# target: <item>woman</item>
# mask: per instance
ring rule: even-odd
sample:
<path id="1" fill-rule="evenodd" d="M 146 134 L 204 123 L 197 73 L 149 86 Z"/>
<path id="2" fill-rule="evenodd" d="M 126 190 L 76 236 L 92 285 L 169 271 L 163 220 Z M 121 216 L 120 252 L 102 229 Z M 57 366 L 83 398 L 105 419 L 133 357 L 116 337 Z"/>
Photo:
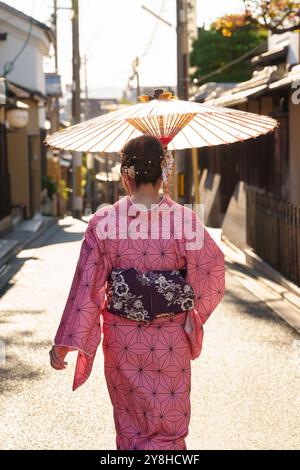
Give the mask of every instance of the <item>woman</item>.
<path id="1" fill-rule="evenodd" d="M 50 355 L 51 366 L 59 370 L 66 368 L 65 356 L 70 351 L 77 350 L 78 354 L 73 385 L 73 391 L 85 382 L 90 374 L 97 348 L 103 335 L 104 371 L 113 410 L 116 433 L 116 445 L 118 449 L 185 449 L 190 417 L 191 361 L 199 356 L 202 347 L 203 325 L 224 295 L 224 255 L 192 210 L 176 203 L 166 191 L 167 179 L 173 160 L 156 137 L 142 136 L 127 142 L 121 153 L 121 170 L 122 180 L 128 194 L 113 205 L 100 208 L 92 217 L 85 232 L 74 277 L 68 298 Z M 163 182 L 166 193 L 159 194 Z"/>

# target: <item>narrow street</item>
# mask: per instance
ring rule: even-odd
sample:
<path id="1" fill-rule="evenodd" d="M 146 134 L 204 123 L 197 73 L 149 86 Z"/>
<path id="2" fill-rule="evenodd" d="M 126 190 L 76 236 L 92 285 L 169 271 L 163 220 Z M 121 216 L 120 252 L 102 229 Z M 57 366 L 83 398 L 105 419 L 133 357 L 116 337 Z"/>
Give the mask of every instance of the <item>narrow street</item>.
<path id="1" fill-rule="evenodd" d="M 6 361 L 1 367 L 0 398 L 1 420 L 0 449 L 115 449 L 115 439 L 111 406 L 103 375 L 102 351 L 100 346 L 92 374 L 87 383 L 73 393 L 71 389 L 74 369 L 75 353 L 70 353 L 68 368 L 64 371 L 55 371 L 50 368 L 48 353 L 65 303 L 78 256 L 85 223 L 66 217 L 56 226 L 51 227 L 43 238 L 36 241 L 34 246 L 21 252 L 22 266 L 1 295 L 0 305 L 1 339 L 6 344 Z M 300 444 L 299 428 L 300 410 L 300 374 L 299 370 L 300 336 L 258 298 L 243 287 L 236 276 L 232 275 L 228 269 L 226 275 L 226 296 L 206 324 L 203 352 L 200 358 L 193 362 L 192 379 L 192 417 L 188 442 L 188 449 L 298 449 Z"/>

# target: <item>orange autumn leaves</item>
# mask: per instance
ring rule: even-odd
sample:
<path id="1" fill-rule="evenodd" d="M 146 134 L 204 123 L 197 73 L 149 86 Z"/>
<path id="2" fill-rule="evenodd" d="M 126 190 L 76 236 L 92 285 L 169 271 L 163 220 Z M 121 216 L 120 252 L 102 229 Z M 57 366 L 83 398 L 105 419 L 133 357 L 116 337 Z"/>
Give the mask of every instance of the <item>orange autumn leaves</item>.
<path id="1" fill-rule="evenodd" d="M 229 14 L 219 18 L 211 25 L 212 28 L 220 32 L 224 36 L 230 37 L 237 29 L 254 26 L 266 28 L 268 30 L 274 33 L 281 33 L 287 31 L 300 31 L 300 1 L 280 0 L 244 0 L 245 10 L 242 14 Z"/>
<path id="2" fill-rule="evenodd" d="M 244 13 L 242 14 L 232 14 L 226 15 L 217 19 L 216 21 L 212 23 L 211 28 L 221 32 L 223 36 L 230 37 L 236 30 L 244 27 L 254 23 L 254 21 L 250 13 Z"/>

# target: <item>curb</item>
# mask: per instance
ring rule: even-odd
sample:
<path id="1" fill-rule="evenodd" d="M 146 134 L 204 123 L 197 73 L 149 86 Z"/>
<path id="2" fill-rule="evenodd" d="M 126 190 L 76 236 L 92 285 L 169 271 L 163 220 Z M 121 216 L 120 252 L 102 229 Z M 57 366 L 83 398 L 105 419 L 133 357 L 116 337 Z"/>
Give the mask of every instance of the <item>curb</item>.
<path id="1" fill-rule="evenodd" d="M 299 298 L 298 303 L 298 308 L 300 308 L 300 288 L 295 284 L 287 279 L 280 273 L 265 261 L 260 258 L 252 249 L 248 248 L 244 250 L 245 252 L 245 256 L 247 264 L 252 267 L 261 271 L 269 277 L 275 282 L 279 284 L 288 290 L 294 295 Z"/>
<path id="2" fill-rule="evenodd" d="M 47 229 L 53 225 L 55 225 L 60 218 L 61 217 L 54 216 L 56 217 L 52 217 L 49 219 L 44 221 L 44 222 L 38 231 L 33 233 L 33 235 L 23 242 L 19 242 L 13 247 L 11 251 L 10 251 L 0 259 L 0 272 L 1 272 L 7 263 L 17 256 L 21 251 L 33 242 L 43 234 Z"/>
<path id="3" fill-rule="evenodd" d="M 247 272 L 248 279 L 240 279 L 241 283 L 263 301 L 279 316 L 300 334 L 300 288 L 296 285 L 287 279 L 280 273 L 254 253 L 251 248 L 247 248 L 242 251 L 228 240 L 226 236 L 222 235 L 223 249 L 224 253 L 230 260 L 239 265 Z M 228 268 L 234 274 L 235 268 Z"/>

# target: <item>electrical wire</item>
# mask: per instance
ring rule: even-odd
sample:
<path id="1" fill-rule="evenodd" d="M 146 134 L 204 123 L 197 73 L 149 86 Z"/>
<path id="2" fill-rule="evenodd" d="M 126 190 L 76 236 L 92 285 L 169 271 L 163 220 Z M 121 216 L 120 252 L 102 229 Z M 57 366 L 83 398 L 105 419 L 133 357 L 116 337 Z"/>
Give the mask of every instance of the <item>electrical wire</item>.
<path id="1" fill-rule="evenodd" d="M 206 80 L 206 79 L 223 71 L 240 62 L 249 56 L 254 52 L 260 49 L 265 45 L 267 44 L 267 40 L 266 40 L 254 48 L 245 53 L 239 57 L 219 68 L 213 71 L 198 79 L 197 84 L 201 83 Z"/>
<path id="2" fill-rule="evenodd" d="M 148 52 L 152 44 L 158 27 L 160 20 L 161 19 L 157 18 L 153 31 L 148 44 L 142 54 L 139 58 L 143 58 Z M 164 8 L 165 2 L 165 0 L 162 0 L 160 9 L 158 17 L 159 15 L 160 17 L 162 13 Z"/>
<path id="3" fill-rule="evenodd" d="M 153 30 L 149 41 L 144 51 L 138 58 L 139 60 L 147 55 L 150 48 L 153 42 L 159 23 L 161 14 L 162 14 L 165 4 L 165 0 L 162 0 L 158 16 Z M 130 83 L 134 78 L 135 78 L 136 74 L 136 73 L 131 74 L 128 79 L 127 87 L 125 90 L 125 94 L 128 89 L 129 91 Z"/>
<path id="4" fill-rule="evenodd" d="M 11 61 L 5 63 L 3 67 L 3 76 L 5 77 L 10 73 L 11 73 L 13 69 L 16 62 L 19 58 L 25 49 L 28 44 L 31 37 L 34 20 L 33 15 L 35 5 L 35 1 L 33 1 L 32 11 L 32 15 L 28 18 L 30 18 L 30 22 L 29 27 L 26 38 L 23 44 L 20 49 L 15 56 Z"/>

